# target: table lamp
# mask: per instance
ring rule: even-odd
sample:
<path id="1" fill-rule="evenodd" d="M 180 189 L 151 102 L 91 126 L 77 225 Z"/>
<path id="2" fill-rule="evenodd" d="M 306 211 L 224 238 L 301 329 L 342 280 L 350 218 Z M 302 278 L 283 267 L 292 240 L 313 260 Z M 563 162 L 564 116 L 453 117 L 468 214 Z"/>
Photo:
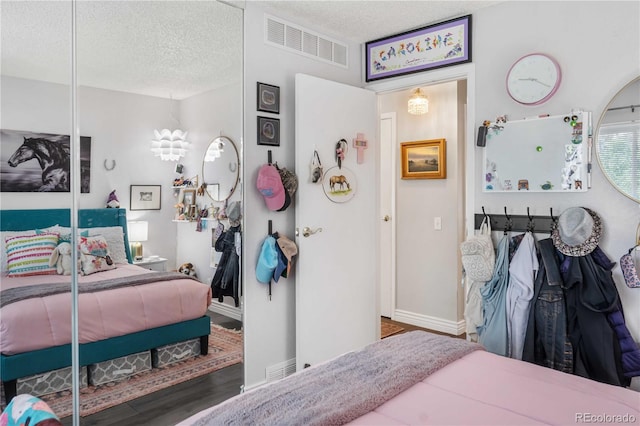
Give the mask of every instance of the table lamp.
<path id="1" fill-rule="evenodd" d="M 148 221 L 129 221 L 128 224 L 128 228 L 129 240 L 131 243 L 131 253 L 135 261 L 136 260 L 143 260 L 143 251 L 142 242 L 147 241 L 148 237 Z"/>

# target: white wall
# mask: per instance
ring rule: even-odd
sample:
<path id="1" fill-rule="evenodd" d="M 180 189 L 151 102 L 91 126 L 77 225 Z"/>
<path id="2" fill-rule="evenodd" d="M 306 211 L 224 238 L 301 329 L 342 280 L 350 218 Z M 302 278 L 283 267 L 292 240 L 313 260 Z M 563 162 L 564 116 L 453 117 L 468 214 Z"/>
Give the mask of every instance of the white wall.
<path id="1" fill-rule="evenodd" d="M 242 90 L 240 80 L 238 84 L 226 86 L 209 92 L 186 99 L 180 102 L 180 121 L 189 132 L 189 140 L 192 144 L 190 148 L 190 156 L 182 161 L 185 168 L 184 177 L 199 175 L 202 184 L 202 168 L 204 155 L 209 144 L 213 139 L 221 135 L 231 138 L 241 153 L 242 111 Z M 196 232 L 196 222 L 183 223 L 173 223 L 177 227 L 176 248 L 176 265 L 178 266 L 186 262 L 194 263 L 198 277 L 202 282 L 210 283 L 216 268 L 210 268 L 211 231 L 217 224 L 216 220 L 203 221 L 203 228 L 202 232 Z M 197 205 L 204 206 L 214 205 L 221 208 L 225 203 L 211 200 L 209 196 L 197 197 Z M 240 184 L 228 202 L 242 199 L 242 187 Z M 233 298 L 225 297 L 225 303 L 234 305 Z M 229 227 L 228 220 L 223 221 L 225 228 Z M 217 259 L 222 253 L 215 252 Z M 232 150 L 231 146 L 226 149 Z"/>
<path id="2" fill-rule="evenodd" d="M 273 160 L 290 169 L 294 169 L 294 78 L 296 73 L 303 73 L 354 85 L 360 85 L 360 46 L 349 45 L 349 70 L 311 59 L 267 45 L 263 42 L 264 30 L 263 6 L 258 2 L 247 2 L 245 12 L 245 95 L 244 156 L 245 210 L 246 214 L 243 264 L 245 292 L 243 298 L 245 305 L 244 327 L 245 355 L 245 384 L 249 387 L 265 382 L 265 368 L 295 358 L 295 276 L 281 280 L 272 286 L 272 298 L 268 297 L 267 286 L 258 282 L 255 277 L 255 267 L 260 248 L 268 230 L 268 220 L 273 220 L 273 230 L 294 238 L 294 223 L 295 203 L 284 212 L 272 212 L 266 209 L 263 199 L 255 187 L 258 168 L 267 161 L 267 147 L 256 145 L 256 117 L 260 115 L 277 117 L 255 111 L 256 93 L 256 81 L 280 86 L 281 104 L 279 117 L 281 126 L 281 146 L 272 148 Z M 300 25 L 295 19 L 273 13 L 271 14 Z M 300 179 L 306 179 L 307 170 L 297 171 Z M 342 41 L 334 34 L 324 34 L 336 39 Z M 313 26 L 306 26 L 313 31 Z"/>
<path id="3" fill-rule="evenodd" d="M 458 257 L 458 199 L 459 187 L 464 181 L 459 178 L 458 93 L 458 83 L 454 81 L 421 88 L 429 100 L 429 112 L 421 117 L 407 113 L 407 101 L 411 94 L 411 90 L 382 95 L 380 99 L 380 113 L 396 111 L 397 117 L 397 137 L 396 158 L 401 159 L 400 143 L 444 138 L 446 142 L 447 165 L 447 179 L 427 179 L 401 180 L 401 168 L 398 163 L 396 178 L 396 234 L 397 238 L 396 309 L 409 313 L 417 319 L 428 321 L 430 316 L 455 324 L 461 317 L 458 307 L 459 288 L 458 281 L 459 268 L 450 260 Z M 434 217 L 441 217 L 442 230 L 434 230 Z"/>
<path id="4" fill-rule="evenodd" d="M 149 240 L 144 243 L 144 256 L 157 255 L 167 258 L 169 270 L 196 257 L 197 269 L 205 270 L 205 277 L 212 277 L 208 259 L 208 248 L 210 244 L 210 233 L 185 233 L 187 229 L 195 229 L 195 224 L 178 224 L 172 222 L 176 200 L 171 186 L 174 178 L 178 176 L 174 171 L 176 163 L 159 160 L 149 149 L 154 129 L 177 126 L 177 117 L 183 116 L 182 125 L 191 130 L 189 138 L 192 143 L 184 160 L 186 177 L 201 174 L 202 159 L 209 140 L 223 132 L 237 141 L 241 130 L 241 102 L 215 102 L 229 97 L 240 98 L 239 84 L 218 89 L 180 102 L 148 96 L 84 87 L 78 90 L 78 121 L 81 136 L 91 136 L 91 193 L 79 195 L 79 208 L 104 208 L 109 194 L 114 188 L 122 207 L 128 209 L 128 220 L 144 220 L 149 222 Z M 7 129 L 69 134 L 69 90 L 68 86 L 2 76 L 2 127 Z M 71 204 L 70 193 L 8 193 L 0 194 L 3 209 L 69 208 Z M 161 210 L 130 211 L 130 187 L 132 185 L 161 185 Z M 206 252 L 206 263 L 200 268 L 199 256 Z M 109 172 L 103 165 L 106 160 L 109 168 L 115 160 L 115 168 Z M 35 109 L 33 99 L 39 100 Z M 177 228 L 183 232 L 178 237 Z"/>
<path id="5" fill-rule="evenodd" d="M 640 2 L 567 2 L 508 2 L 474 13 L 474 61 L 476 65 L 476 114 L 479 126 L 484 119 L 494 120 L 499 115 L 506 114 L 513 119 L 546 113 L 561 114 L 576 108 L 592 111 L 594 129 L 608 102 L 622 86 L 640 74 Z M 510 214 L 526 214 L 527 206 L 535 215 L 548 215 L 551 206 L 555 215 L 572 206 L 590 207 L 602 217 L 604 229 L 601 246 L 605 253 L 616 262 L 634 244 L 636 228 L 640 222 L 639 204 L 623 196 L 612 187 L 603 175 L 594 156 L 593 160 L 592 189 L 587 192 L 566 194 L 558 193 L 514 194 L 483 193 L 481 189 L 482 149 L 474 147 L 476 159 L 474 173 L 478 177 L 473 194 L 468 194 L 478 213 L 483 205 L 488 214 L 502 214 L 505 205 Z M 504 82 L 507 70 L 514 61 L 525 54 L 539 51 L 548 53 L 559 61 L 563 73 L 561 86 L 553 98 L 542 106 L 526 107 L 518 104 L 508 98 Z M 635 340 L 640 342 L 640 293 L 626 287 L 618 265 L 613 271 L 626 316 L 626 322 Z"/>
<path id="6" fill-rule="evenodd" d="M 11 78 L 3 76 L 0 81 L 2 91 L 0 99 L 1 105 L 0 127 L 3 129 L 32 131 L 36 132 L 69 135 L 71 126 L 70 113 L 71 113 L 70 90 L 68 85 L 42 83 L 30 80 Z M 45 193 L 35 198 L 32 193 L 5 193 L 0 193 L 0 206 L 4 209 L 31 209 L 47 207 L 52 208 L 69 208 L 71 201 L 70 193 Z M 0 144 L 3 159 L 8 159 L 11 154 Z"/>
<path id="7" fill-rule="evenodd" d="M 640 28 L 637 24 L 640 6 L 637 2 L 519 2 L 502 3 L 473 14 L 473 62 L 475 66 L 475 105 L 471 105 L 479 121 L 506 114 L 513 118 L 548 113 L 559 114 L 574 108 L 582 108 L 594 112 L 594 124 L 609 100 L 624 84 L 640 73 Z M 245 259 L 247 295 L 246 310 L 245 383 L 251 385 L 264 380 L 264 367 L 292 358 L 294 354 L 294 299 L 291 279 L 275 290 L 273 301 L 269 302 L 264 289 L 256 282 L 252 272 L 258 248 L 266 229 L 266 220 L 273 217 L 277 229 L 293 233 L 293 212 L 268 214 L 252 185 L 257 167 L 266 160 L 266 149 L 254 146 L 255 120 L 252 105 L 255 99 L 255 81 L 261 81 L 282 86 L 282 105 L 283 145 L 274 151 L 275 158 L 289 166 L 293 161 L 293 76 L 295 72 L 303 72 L 360 86 L 360 58 L 350 61 L 351 69 L 345 72 L 282 52 L 262 44 L 263 28 L 260 6 L 248 1 L 245 17 L 246 37 L 246 115 L 245 136 L 247 140 L 245 156 L 247 190 L 246 203 L 254 219 L 246 228 L 247 255 Z M 581 205 L 593 208 L 603 217 L 605 229 L 602 247 L 615 261 L 632 245 L 640 215 L 638 204 L 615 192 L 594 163 L 593 189 L 583 194 L 485 194 L 481 192 L 482 150 L 472 145 L 467 147 L 475 158 L 475 164 L 468 164 L 466 172 L 478 177 L 474 188 L 467 196 L 467 202 L 477 213 L 483 205 L 488 213 L 501 212 L 506 205 L 511 214 L 524 214 L 528 205 L 533 214 L 546 215 L 552 206 L 557 213 L 570 206 Z M 508 67 L 521 56 L 536 51 L 546 52 L 558 59 L 563 71 L 563 83 L 555 97 L 541 107 L 524 107 L 510 100 L 506 93 L 504 82 Z M 617 267 L 614 273 L 627 315 L 627 322 L 636 340 L 640 340 L 640 294 L 625 287 Z M 444 269 L 457 268 L 454 258 L 441 264 Z"/>

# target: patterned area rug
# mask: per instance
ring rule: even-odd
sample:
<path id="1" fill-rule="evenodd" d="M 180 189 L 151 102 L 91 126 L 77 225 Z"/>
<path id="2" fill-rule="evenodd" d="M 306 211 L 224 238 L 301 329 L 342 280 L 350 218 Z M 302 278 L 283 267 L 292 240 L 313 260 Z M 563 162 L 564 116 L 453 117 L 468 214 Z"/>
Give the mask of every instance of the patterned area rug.
<path id="1" fill-rule="evenodd" d="M 160 368 L 154 368 L 150 371 L 140 373 L 120 382 L 87 387 L 80 389 L 80 416 L 87 416 L 159 390 L 212 372 L 239 363 L 243 361 L 242 342 L 242 332 L 223 328 L 212 323 L 212 330 L 209 340 L 209 350 L 206 356 L 201 355 Z M 60 418 L 69 416 L 72 412 L 72 398 L 71 391 L 63 391 L 57 393 L 41 396 Z"/>
<path id="2" fill-rule="evenodd" d="M 398 333 L 404 331 L 404 328 L 400 326 L 386 322 L 382 321 L 381 324 L 381 339 L 385 338 Z"/>

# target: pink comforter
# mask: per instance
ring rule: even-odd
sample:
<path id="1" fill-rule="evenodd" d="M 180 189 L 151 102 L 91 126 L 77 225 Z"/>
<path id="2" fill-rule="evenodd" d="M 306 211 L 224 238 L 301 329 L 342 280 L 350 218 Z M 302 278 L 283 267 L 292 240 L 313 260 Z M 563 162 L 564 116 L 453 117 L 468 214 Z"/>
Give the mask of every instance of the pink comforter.
<path id="1" fill-rule="evenodd" d="M 638 424 L 640 420 L 640 393 L 591 380 L 482 351 L 475 351 L 441 369 L 371 412 L 353 421 L 353 425 L 406 425 L 410 424 L 431 425 L 519 425 L 542 424 L 571 425 L 584 423 L 609 424 L 619 423 Z"/>
<path id="2" fill-rule="evenodd" d="M 92 342 L 143 330 L 201 317 L 205 314 L 211 301 L 211 290 L 209 286 L 190 279 L 180 279 L 138 286 L 115 289 L 79 295 L 78 302 L 79 318 L 78 316 L 79 339 L 80 343 Z M 0 309 L 0 352 L 7 355 L 71 343 L 71 295 L 67 293 L 44 297 L 24 300 L 6 306 Z M 128 264 L 119 264 L 116 269 L 79 277 L 80 282 L 94 281 L 131 275 L 149 273 L 147 269 Z M 36 277 L 12 278 L 2 277 L 1 289 L 46 282 L 70 282 L 70 276 L 51 275 Z"/>
<path id="3" fill-rule="evenodd" d="M 440 336 L 435 340 L 422 332 L 412 332 L 379 341 L 359 351 L 348 353 L 298 372 L 281 380 L 267 383 L 200 412 L 181 422 L 178 426 L 214 426 L 220 424 L 311 425 L 342 424 L 341 418 L 355 419 L 346 424 L 375 426 L 406 425 L 520 425 L 543 424 L 559 425 L 592 424 L 638 424 L 640 420 L 640 393 L 521 361 L 499 356 L 482 350 L 473 350 L 460 357 L 463 347 L 450 345 L 444 341 L 467 343 L 458 339 Z M 365 372 L 354 377 L 346 367 Z M 334 394 L 340 395 L 341 403 L 335 404 Z M 323 384 L 312 392 L 313 383 Z M 415 380 L 407 381 L 406 375 L 411 375 Z M 397 379 L 387 379 L 390 374 Z M 345 392 L 353 397 L 344 397 Z"/>

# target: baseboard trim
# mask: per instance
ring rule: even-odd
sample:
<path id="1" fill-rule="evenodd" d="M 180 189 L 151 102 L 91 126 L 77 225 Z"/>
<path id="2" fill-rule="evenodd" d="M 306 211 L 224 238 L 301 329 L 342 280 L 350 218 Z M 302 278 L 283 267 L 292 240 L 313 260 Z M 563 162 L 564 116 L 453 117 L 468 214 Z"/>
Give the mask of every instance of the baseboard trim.
<path id="1" fill-rule="evenodd" d="M 396 321 L 416 326 L 457 336 L 465 333 L 466 325 L 464 320 L 457 321 L 457 322 L 440 318 L 395 309 L 393 319 Z"/>
<path id="2" fill-rule="evenodd" d="M 239 308 L 222 303 L 214 299 L 208 309 L 213 312 L 221 314 L 239 321 L 242 321 L 242 312 L 240 308 Z"/>

